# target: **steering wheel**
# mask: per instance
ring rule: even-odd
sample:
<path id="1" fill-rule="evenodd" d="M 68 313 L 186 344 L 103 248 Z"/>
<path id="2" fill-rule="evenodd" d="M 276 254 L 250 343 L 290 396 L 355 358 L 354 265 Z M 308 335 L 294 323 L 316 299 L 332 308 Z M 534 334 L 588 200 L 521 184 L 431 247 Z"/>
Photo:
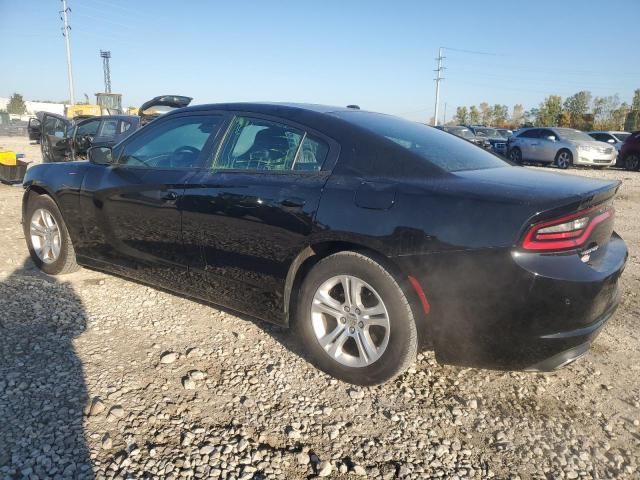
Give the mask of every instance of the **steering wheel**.
<path id="1" fill-rule="evenodd" d="M 195 155 L 199 155 L 200 154 L 200 150 L 194 147 L 186 145 L 179 147 L 173 152 L 177 154 L 180 153 L 191 153 Z"/>

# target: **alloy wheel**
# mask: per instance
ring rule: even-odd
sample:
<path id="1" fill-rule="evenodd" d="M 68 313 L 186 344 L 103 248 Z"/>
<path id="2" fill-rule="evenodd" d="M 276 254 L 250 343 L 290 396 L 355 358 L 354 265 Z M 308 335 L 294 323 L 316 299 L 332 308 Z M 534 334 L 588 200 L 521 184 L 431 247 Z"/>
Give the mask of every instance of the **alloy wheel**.
<path id="1" fill-rule="evenodd" d="M 521 153 L 519 149 L 514 149 L 511 153 L 511 160 L 515 163 L 521 163 Z"/>
<path id="2" fill-rule="evenodd" d="M 32 246 L 36 254 L 41 261 L 45 263 L 50 264 L 56 261 L 60 254 L 61 248 L 61 235 L 59 227 L 54 217 L 51 212 L 42 208 L 35 210 L 31 218 L 29 229 Z"/>
<path id="3" fill-rule="evenodd" d="M 388 311 L 381 297 L 368 283 L 357 277 L 350 275 L 341 275 L 330 278 L 320 285 L 314 296 L 311 308 L 311 322 L 317 340 L 326 353 L 334 360 L 345 366 L 354 367 L 366 367 L 377 361 L 384 353 L 388 345 L 390 334 L 390 325 Z"/>
<path id="4" fill-rule="evenodd" d="M 557 162 L 557 166 L 562 169 L 565 169 L 569 167 L 571 163 L 571 157 L 569 153 L 564 151 L 558 155 Z"/>

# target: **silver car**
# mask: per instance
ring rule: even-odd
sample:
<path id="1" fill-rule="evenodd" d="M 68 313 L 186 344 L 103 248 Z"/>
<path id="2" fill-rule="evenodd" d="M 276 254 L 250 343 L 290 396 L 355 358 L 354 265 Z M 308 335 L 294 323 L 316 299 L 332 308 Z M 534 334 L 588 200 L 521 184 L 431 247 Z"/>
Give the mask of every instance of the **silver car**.
<path id="1" fill-rule="evenodd" d="M 595 140 L 608 143 L 613 145 L 618 151 L 626 139 L 631 135 L 631 133 L 622 131 L 592 131 L 587 133 Z"/>
<path id="2" fill-rule="evenodd" d="M 572 165 L 584 165 L 600 167 L 607 167 L 615 164 L 617 153 L 616 149 L 610 144 L 595 140 L 587 134 L 581 131 L 569 128 L 550 127 L 542 128 L 527 128 L 519 130 L 517 134 L 510 138 L 508 144 L 509 158 L 516 163 L 530 162 L 554 163 L 560 168 L 565 169 Z"/>

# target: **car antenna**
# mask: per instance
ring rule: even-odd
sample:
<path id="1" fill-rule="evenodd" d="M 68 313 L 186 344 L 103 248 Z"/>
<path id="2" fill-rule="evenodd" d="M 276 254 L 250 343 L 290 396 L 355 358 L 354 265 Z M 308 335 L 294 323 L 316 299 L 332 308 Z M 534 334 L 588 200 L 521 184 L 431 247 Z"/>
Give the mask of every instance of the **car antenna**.
<path id="1" fill-rule="evenodd" d="M 360 107 L 359 106 L 354 104 L 350 104 L 349 106 L 348 104 L 346 108 L 358 110 L 360 110 Z"/>

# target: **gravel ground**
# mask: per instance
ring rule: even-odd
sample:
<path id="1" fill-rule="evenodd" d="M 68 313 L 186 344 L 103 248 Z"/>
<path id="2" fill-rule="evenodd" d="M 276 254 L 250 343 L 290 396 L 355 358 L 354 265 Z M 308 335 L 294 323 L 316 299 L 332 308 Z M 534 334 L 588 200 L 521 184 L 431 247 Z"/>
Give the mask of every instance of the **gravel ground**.
<path id="1" fill-rule="evenodd" d="M 623 299 L 617 314 L 600 335 L 589 354 L 575 364 L 552 374 L 508 373 L 437 365 L 432 352 L 423 352 L 407 373 L 381 387 L 360 388 L 341 383 L 316 370 L 299 354 L 295 340 L 285 330 L 88 269 L 54 279 L 39 273 L 30 262 L 19 222 L 21 187 L 0 186 L 0 395 L 0 478 L 313 478 L 520 478 L 524 479 L 587 478 L 640 478 L 640 336 L 637 325 L 640 309 L 640 174 L 620 171 L 571 170 L 573 174 L 625 180 L 617 201 L 617 229 L 630 245 L 630 260 L 622 279 Z M 32 147 L 30 159 L 38 161 L 36 148 Z"/>

